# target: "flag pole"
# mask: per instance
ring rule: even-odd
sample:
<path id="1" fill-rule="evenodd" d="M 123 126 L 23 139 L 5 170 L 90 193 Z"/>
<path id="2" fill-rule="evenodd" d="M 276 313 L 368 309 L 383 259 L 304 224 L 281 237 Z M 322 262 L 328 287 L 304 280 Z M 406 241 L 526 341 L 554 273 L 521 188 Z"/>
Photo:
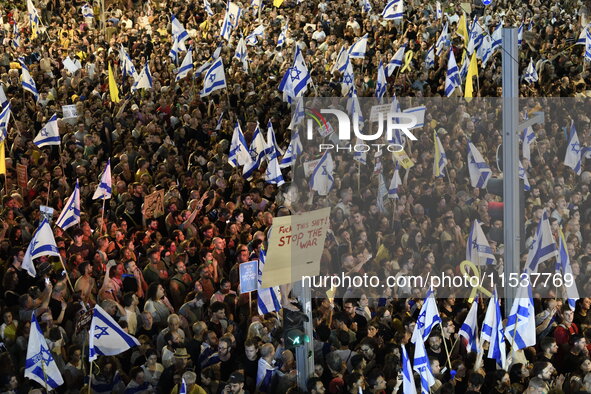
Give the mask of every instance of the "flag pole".
<path id="1" fill-rule="evenodd" d="M 445 338 L 445 336 L 443 336 L 443 327 L 441 327 L 442 329 L 442 334 L 444 346 L 446 353 L 447 360 L 450 370 L 452 369 L 450 357 L 450 355 Z"/>
<path id="2" fill-rule="evenodd" d="M 100 223 L 101 228 L 99 231 L 99 233 L 102 232 L 102 226 L 107 227 L 105 226 L 104 226 L 104 222 L 105 204 L 106 197 L 104 194 L 103 197 L 102 209 L 101 216 L 101 225 Z M 105 234 L 106 236 L 106 233 Z"/>
<path id="3" fill-rule="evenodd" d="M 48 392 L 52 390 L 48 387 L 47 380 L 47 374 L 46 372 L 43 358 L 41 358 L 41 362 L 40 362 L 44 379 L 44 382 L 45 388 L 47 391 Z"/>
<path id="4" fill-rule="evenodd" d="M 88 394 L 91 394 L 91 387 L 92 377 L 93 363 L 94 362 L 90 361 L 89 373 L 88 390 Z M 89 348 L 89 352 L 90 354 L 90 350 Z"/>
<path id="5" fill-rule="evenodd" d="M 75 290 L 71 282 L 69 275 L 62 258 L 60 254 L 59 258 L 61 265 L 64 270 L 67 281 L 73 294 L 75 293 Z M 65 234 L 65 231 L 64 232 Z"/>

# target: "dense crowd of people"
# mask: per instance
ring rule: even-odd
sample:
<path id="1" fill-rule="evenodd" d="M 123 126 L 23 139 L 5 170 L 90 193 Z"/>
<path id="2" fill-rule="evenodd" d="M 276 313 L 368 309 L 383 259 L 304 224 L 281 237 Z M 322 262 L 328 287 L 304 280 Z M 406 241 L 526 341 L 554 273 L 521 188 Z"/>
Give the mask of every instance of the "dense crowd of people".
<path id="1" fill-rule="evenodd" d="M 404 21 L 386 21 L 379 16 L 384 4 L 369 0 L 374 10 L 365 13 L 362 2 L 286 1 L 278 7 L 265 0 L 260 11 L 244 1 L 240 22 L 227 41 L 219 37 L 226 3 L 211 0 L 212 17 L 202 1 L 105 1 L 105 27 L 101 26 L 99 2 L 93 4 L 95 17 L 82 17 L 83 1 L 51 0 L 37 2 L 41 23 L 34 39 L 24 2 L 1 2 L 0 82 L 13 111 L 6 136 L 6 174 L 1 176 L 0 255 L 2 266 L 0 392 L 15 393 L 44 390 L 23 375 L 31 318 L 35 314 L 66 383 L 56 390 L 74 394 L 88 389 L 88 311 L 98 304 L 141 344 L 117 356 L 100 356 L 94 364 L 91 389 L 97 393 L 181 393 L 181 378 L 190 393 L 271 393 L 308 391 L 312 393 L 402 393 L 401 346 L 412 356 L 414 346 L 409 342 L 427 288 L 337 288 L 334 300 L 321 289 L 313 290 L 314 370 L 305 387 L 297 387 L 295 352 L 284 345 L 281 311 L 259 315 L 256 298 L 239 292 L 238 264 L 258 259 L 275 217 L 331 205 L 331 227 L 322 257 L 321 274 L 426 275 L 432 271 L 458 275 L 472 221 L 479 219 L 496 259 L 495 269 L 503 266 L 502 198 L 489 189 L 471 187 L 466 156 L 468 139 L 476 145 L 497 179 L 502 174 L 496 163 L 501 134 L 501 49 L 479 72 L 477 95 L 488 99 L 443 99 L 448 49 L 428 68 L 423 60 L 448 20 L 452 49 L 460 65 L 466 40 L 455 32 L 463 11 L 491 34 L 499 23 L 524 27 L 519 59 L 522 72 L 533 58 L 540 80 L 520 85 L 522 115 L 544 110 L 547 122 L 533 127 L 536 137 L 530 160 L 522 159 L 531 188 L 525 194 L 524 241 L 529 246 L 545 209 L 556 241 L 561 227 L 581 298 L 573 312 L 556 289 L 534 288 L 537 344 L 514 356 L 508 370 L 498 369 L 493 360 L 468 352 L 458 333 L 470 305 L 462 293 L 438 288 L 440 323 L 425 345 L 436 382 L 431 393 L 591 392 L 591 302 L 589 285 L 591 252 L 591 176 L 584 161 L 581 176 L 563 164 L 572 119 L 582 147 L 589 146 L 591 125 L 585 106 L 591 77 L 584 61 L 584 45 L 574 45 L 589 20 L 588 1 L 528 2 L 495 1 L 491 6 L 442 2 L 444 18 L 437 19 L 435 1 L 405 1 Z M 249 180 L 227 163 L 234 122 L 239 121 L 249 144 L 256 126 L 271 121 L 282 149 L 289 144 L 291 111 L 277 88 L 292 60 L 295 46 L 301 47 L 314 84 L 305 95 L 321 97 L 341 96 L 341 74 L 332 67 L 342 46 L 348 46 L 367 33 L 369 37 L 365 59 L 352 60 L 359 97 L 374 95 L 379 62 L 388 63 L 400 45 L 407 43 L 408 67 L 389 76 L 386 97 L 398 96 L 404 109 L 422 102 L 428 107 L 424 127 L 414 130 L 419 140 L 405 146 L 414 166 L 403 170 L 399 198 L 378 202 L 379 180 L 374 169 L 379 161 L 384 178 L 390 180 L 396 164 L 385 155 L 378 159 L 371 154 L 360 168 L 349 152 L 335 153 L 334 185 L 327 197 L 310 192 L 301 164 L 320 157 L 317 147 L 306 145 L 295 166 L 282 170 L 287 183 L 279 187 L 264 181 L 264 166 Z M 200 98 L 201 75 L 175 81 L 176 62 L 168 56 L 172 43 L 170 16 L 174 14 L 189 32 L 196 70 L 221 46 L 228 88 Z M 64 268 L 56 256 L 36 259 L 37 276 L 33 278 L 21 266 L 31 237 L 44 215 L 39 207 L 52 206 L 54 223 L 78 179 L 80 186 L 82 221 L 66 231 L 52 225 Z M 60 146 L 37 148 L 31 140 L 55 112 L 61 118 L 63 105 L 75 105 L 79 117 L 59 121 Z M 122 44 L 139 71 L 148 61 L 154 88 L 131 93 L 132 77 L 122 78 L 118 54 Z M 234 55 L 238 40 L 262 24 L 265 38 L 248 49 L 248 72 Z M 91 199 L 108 158 L 111 164 L 113 197 L 105 201 Z M 433 178 L 433 131 L 437 131 L 448 160 L 444 178 Z M 156 218 L 145 214 L 144 198 L 156 191 L 164 191 L 164 213 Z M 19 57 L 28 67 L 40 93 L 39 101 L 21 87 Z M 122 100 L 117 104 L 110 100 L 107 68 L 112 65 Z M 80 62 L 81 69 L 72 74 L 61 63 L 67 56 Z M 284 24 L 289 25 L 285 44 L 276 46 Z M 488 299 L 478 299 L 481 324 Z M 284 289 L 283 308 L 293 308 Z M 542 268 L 554 271 L 554 259 Z"/>

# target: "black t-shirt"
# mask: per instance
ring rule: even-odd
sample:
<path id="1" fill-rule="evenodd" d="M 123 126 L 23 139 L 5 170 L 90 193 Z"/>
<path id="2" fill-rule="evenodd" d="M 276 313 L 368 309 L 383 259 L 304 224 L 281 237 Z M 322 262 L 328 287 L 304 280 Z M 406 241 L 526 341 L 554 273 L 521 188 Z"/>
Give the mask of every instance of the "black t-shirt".
<path id="1" fill-rule="evenodd" d="M 232 373 L 233 372 L 237 369 L 238 365 L 237 358 L 234 354 L 231 354 L 231 356 L 229 360 L 225 361 L 220 361 L 220 376 L 222 381 L 227 381 Z"/>

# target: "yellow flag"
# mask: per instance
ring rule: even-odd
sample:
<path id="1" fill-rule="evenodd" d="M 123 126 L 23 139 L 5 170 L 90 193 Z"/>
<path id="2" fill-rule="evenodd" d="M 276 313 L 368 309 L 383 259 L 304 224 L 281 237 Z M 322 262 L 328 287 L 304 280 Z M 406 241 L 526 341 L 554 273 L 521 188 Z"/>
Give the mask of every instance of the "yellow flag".
<path id="1" fill-rule="evenodd" d="M 464 39 L 464 47 L 467 47 L 468 43 L 469 37 L 467 26 L 467 22 L 465 14 L 462 14 L 462 16 L 458 22 L 456 33 Z"/>
<path id="2" fill-rule="evenodd" d="M 6 174 L 6 168 L 5 149 L 5 140 L 4 140 L 0 142 L 0 174 Z"/>
<path id="3" fill-rule="evenodd" d="M 284 0 L 273 0 L 273 5 L 278 8 L 279 7 L 281 6 Z"/>
<path id="4" fill-rule="evenodd" d="M 119 103 L 120 101 L 119 97 L 119 93 L 117 85 L 112 71 L 111 65 L 109 62 L 108 69 L 108 74 L 109 88 L 111 101 L 115 103 Z"/>
<path id="5" fill-rule="evenodd" d="M 473 77 L 478 75 L 477 59 L 476 55 L 476 51 L 474 51 L 471 57 L 470 62 L 468 67 L 468 71 L 466 79 L 465 90 L 465 96 L 463 97 L 469 98 L 473 98 Z"/>

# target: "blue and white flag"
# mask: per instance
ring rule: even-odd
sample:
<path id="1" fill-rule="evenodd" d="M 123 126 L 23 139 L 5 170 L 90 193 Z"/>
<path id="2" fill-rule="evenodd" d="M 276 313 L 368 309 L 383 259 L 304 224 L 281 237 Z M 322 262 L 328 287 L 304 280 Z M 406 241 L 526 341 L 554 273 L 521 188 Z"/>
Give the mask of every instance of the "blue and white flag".
<path id="1" fill-rule="evenodd" d="M 478 298 L 475 298 L 469 311 L 458 333 L 462 337 L 467 341 L 466 346 L 466 350 L 469 352 L 479 353 L 478 334 L 477 322 L 478 308 Z"/>
<path id="2" fill-rule="evenodd" d="M 421 394 L 430 394 L 430 387 L 434 385 L 436 382 L 431 370 L 430 363 L 425 347 L 423 340 L 418 340 L 415 345 L 413 369 L 419 374 L 421 383 Z M 413 338 L 418 330 L 418 323 L 413 333 Z"/>
<path id="3" fill-rule="evenodd" d="M 180 50 L 185 51 L 186 48 L 183 42 L 189 38 L 188 32 L 187 32 L 182 24 L 176 17 L 173 13 L 171 16 L 171 25 L 172 35 L 177 43 L 178 41 L 178 46 Z"/>
<path id="4" fill-rule="evenodd" d="M 432 45 L 428 50 L 426 55 L 425 58 L 425 66 L 428 70 L 429 69 L 433 68 L 435 65 L 435 45 Z"/>
<path id="5" fill-rule="evenodd" d="M 517 293 L 510 311 L 505 328 L 505 336 L 507 341 L 512 345 L 515 350 L 519 350 L 527 347 L 536 345 L 536 329 L 535 312 L 532 297 L 531 285 L 528 283 L 528 287 L 522 286 L 518 286 Z"/>
<path id="6" fill-rule="evenodd" d="M 32 0 L 27 0 L 26 3 L 27 7 L 27 11 L 30 23 L 31 33 L 31 39 L 33 39 L 37 38 L 37 32 L 39 29 L 40 22 L 40 18 L 37 10 L 35 6 L 34 5 Z"/>
<path id="7" fill-rule="evenodd" d="M 397 161 L 396 166 L 388 190 L 388 197 L 392 199 L 398 199 L 399 197 L 399 188 L 402 183 L 401 178 L 399 172 L 399 164 Z"/>
<path id="8" fill-rule="evenodd" d="M 305 117 L 305 113 L 303 99 L 298 97 L 295 101 L 295 109 L 294 107 L 292 118 L 290 123 L 288 127 L 289 130 L 293 130 L 303 121 Z"/>
<path id="9" fill-rule="evenodd" d="M 367 152 L 365 151 L 354 151 L 353 156 L 353 160 L 354 160 L 359 163 L 365 165 L 367 164 Z M 355 141 L 355 146 L 360 146 L 361 142 L 361 140 L 357 137 Z M 376 163 L 377 165 L 377 160 Z"/>
<path id="10" fill-rule="evenodd" d="M 559 241 L 558 253 L 555 271 L 561 273 L 563 278 L 568 278 L 569 276 L 574 279 L 572 269 L 564 235 L 561 229 L 559 228 Z M 576 283 L 574 280 L 570 281 L 571 285 L 567 286 L 567 280 L 563 281 L 566 293 L 567 302 L 571 310 L 575 311 L 576 301 L 580 298 Z"/>
<path id="11" fill-rule="evenodd" d="M 501 20 L 491 35 L 492 42 L 491 45 L 491 52 L 494 54 L 495 51 L 502 46 L 502 35 L 503 21 Z"/>
<path id="12" fill-rule="evenodd" d="M 234 56 L 234 58 L 242 62 L 243 70 L 248 73 L 248 60 L 247 49 L 245 41 L 243 37 L 241 37 L 237 44 Z"/>
<path id="13" fill-rule="evenodd" d="M 335 63 L 331 69 L 331 74 L 338 70 L 342 73 L 343 72 L 344 72 L 349 62 L 348 50 L 343 46 L 342 46 L 336 58 L 336 59 Z"/>
<path id="14" fill-rule="evenodd" d="M 188 73 L 194 68 L 192 55 L 193 51 L 193 47 L 190 47 L 187 52 L 181 64 L 181 65 L 177 71 L 177 75 L 176 76 L 175 81 L 178 81 L 188 76 Z"/>
<path id="15" fill-rule="evenodd" d="M 383 213 L 387 212 L 384 204 L 384 198 L 388 196 L 388 192 L 382 170 L 381 165 L 379 162 L 379 158 L 376 158 L 376 167 L 379 163 L 380 168 L 378 170 L 378 181 L 377 202 L 376 202 L 379 212 Z"/>
<path id="16" fill-rule="evenodd" d="M 524 191 L 529 191 L 531 190 L 531 186 L 528 179 L 526 170 L 525 169 L 520 160 L 519 162 L 518 175 L 519 179 L 522 179 L 524 183 Z"/>
<path id="17" fill-rule="evenodd" d="M 387 87 L 387 83 L 386 76 L 384 68 L 383 63 L 380 61 L 377 72 L 377 80 L 376 84 L 375 95 L 378 99 L 379 103 L 381 104 L 386 93 Z"/>
<path id="18" fill-rule="evenodd" d="M 219 117 L 216 123 L 215 131 L 220 131 L 222 126 L 222 122 L 224 114 L 224 112 L 222 112 Z"/>
<path id="19" fill-rule="evenodd" d="M 303 148 L 299 134 L 298 130 L 294 130 L 292 133 L 291 141 L 280 163 L 280 168 L 285 168 L 293 165 L 295 162 L 298 156 L 302 154 Z"/>
<path id="20" fill-rule="evenodd" d="M 436 131 L 434 129 L 434 149 L 435 147 L 434 162 L 433 169 L 434 177 L 445 177 L 445 168 L 448 162 L 446 154 L 442 144 Z"/>
<path id="21" fill-rule="evenodd" d="M 209 17 L 214 15 L 213 9 L 212 11 L 211 5 L 208 0 L 203 0 L 204 2 L 204 8 Z"/>
<path id="22" fill-rule="evenodd" d="M 445 86 L 445 94 L 448 98 L 452 95 L 456 88 L 460 87 L 461 83 L 460 79 L 459 72 L 453 50 L 449 50 L 449 56 L 446 75 Z"/>
<path id="23" fill-rule="evenodd" d="M 207 71 L 203 79 L 204 83 L 202 91 L 199 93 L 201 97 L 207 96 L 213 92 L 227 87 L 226 80 L 222 58 L 218 58 L 211 66 Z"/>
<path id="24" fill-rule="evenodd" d="M 416 387 L 414 381 L 413 373 L 409 357 L 405 346 L 401 345 L 402 377 L 403 375 L 403 394 L 417 394 Z"/>
<path id="25" fill-rule="evenodd" d="M 295 97 L 303 96 L 307 89 L 307 85 L 311 82 L 311 77 L 305 62 L 305 60 L 300 48 L 296 44 L 296 48 L 293 65 L 286 72 L 279 86 L 279 90 L 283 92 L 289 98 L 288 102 L 292 102 Z"/>
<path id="26" fill-rule="evenodd" d="M 173 44 L 168 54 L 168 55 L 177 66 L 178 64 L 178 55 L 180 51 L 179 44 L 177 37 L 173 37 Z"/>
<path id="27" fill-rule="evenodd" d="M 88 3 L 84 3 L 86 4 L 82 5 L 81 10 L 82 16 L 86 18 L 94 18 L 94 12 L 92 8 L 93 7 L 90 7 Z"/>
<path id="28" fill-rule="evenodd" d="M 343 73 L 341 84 L 342 84 L 341 89 L 343 96 L 348 95 L 351 91 L 355 89 L 355 78 L 353 68 L 351 63 L 348 58 L 345 69 Z"/>
<path id="29" fill-rule="evenodd" d="M 274 155 L 273 158 L 268 161 L 264 179 L 267 183 L 274 184 L 280 186 L 285 183 L 284 179 L 281 172 L 281 168 L 279 164 L 278 157 L 277 155 Z"/>
<path id="30" fill-rule="evenodd" d="M 564 162 L 565 165 L 573 169 L 577 175 L 580 175 L 582 171 L 582 150 L 574 123 L 574 121 L 571 121 L 571 126 L 570 135 L 566 151 Z"/>
<path id="31" fill-rule="evenodd" d="M 517 36 L 518 38 L 518 45 L 521 46 L 523 39 L 523 32 L 524 26 L 522 22 L 518 28 Z"/>
<path id="32" fill-rule="evenodd" d="M 267 155 L 267 144 L 260 129 L 258 122 L 257 123 L 249 149 L 249 154 L 251 158 L 250 162 L 244 165 L 243 170 L 243 177 L 248 180 L 252 178 L 254 171 L 258 169 Z"/>
<path id="33" fill-rule="evenodd" d="M 112 192 L 112 182 L 110 162 L 110 158 L 109 158 L 106 165 L 104 170 L 101 176 L 100 182 L 92 198 L 93 200 L 98 199 L 110 199 Z"/>
<path id="34" fill-rule="evenodd" d="M 362 0 L 362 6 L 363 12 L 368 13 L 370 13 L 372 9 L 372 6 L 369 0 Z"/>
<path id="35" fill-rule="evenodd" d="M 262 288 L 262 279 L 266 257 L 266 252 L 262 247 L 259 254 L 258 275 L 258 284 L 259 288 L 257 292 L 257 305 L 259 314 L 263 315 L 267 313 L 278 311 L 282 308 L 280 301 L 281 299 L 281 295 L 279 286 L 266 288 Z"/>
<path id="36" fill-rule="evenodd" d="M 261 41 L 264 37 L 264 30 L 265 30 L 263 25 L 260 25 L 254 29 L 246 38 L 246 44 L 250 46 L 256 46 L 259 42 L 260 39 Z"/>
<path id="37" fill-rule="evenodd" d="M 42 256 L 54 256 L 59 257 L 60 255 L 49 223 L 47 219 L 43 219 L 33 236 L 26 251 L 22 264 L 22 268 L 26 270 L 30 276 L 35 277 L 36 275 L 36 270 L 33 263 L 33 260 Z"/>
<path id="38" fill-rule="evenodd" d="M 61 141 L 59 133 L 57 114 L 53 114 L 53 115 L 46 124 L 39 132 L 33 141 L 34 144 L 38 147 L 48 146 L 55 145 L 60 145 Z"/>
<path id="39" fill-rule="evenodd" d="M 482 62 L 482 66 L 483 68 L 491 57 L 493 53 L 492 52 L 492 37 L 489 35 L 485 35 L 480 46 L 477 51 L 477 56 Z"/>
<path id="40" fill-rule="evenodd" d="M 527 159 L 529 162 L 531 159 L 531 145 L 536 139 L 536 137 L 533 129 L 530 125 L 529 127 L 525 128 L 522 134 L 522 152 L 523 158 Z"/>
<path id="41" fill-rule="evenodd" d="M 22 75 L 21 76 L 21 80 L 22 86 L 24 90 L 28 91 L 34 95 L 36 101 L 40 100 L 39 99 L 39 94 L 35 82 L 31 76 L 28 68 L 24 62 L 24 58 L 19 58 L 18 60 L 21 66 Z"/>
<path id="42" fill-rule="evenodd" d="M 348 51 L 349 55 L 349 58 L 358 58 L 362 59 L 365 58 L 366 49 L 367 49 L 368 38 L 368 34 L 365 34 L 364 36 L 360 38 L 350 47 Z"/>
<path id="43" fill-rule="evenodd" d="M 436 19 L 441 19 L 443 18 L 443 14 L 441 5 L 440 1 L 436 1 Z"/>
<path id="44" fill-rule="evenodd" d="M 586 61 L 590 61 L 591 63 L 591 32 L 587 29 L 585 32 L 585 43 L 584 60 Z"/>
<path id="45" fill-rule="evenodd" d="M 140 345 L 139 341 L 131 335 L 125 332 L 113 318 L 97 304 L 94 308 L 89 333 L 89 361 L 91 362 L 97 359 L 99 355 L 112 356 L 122 353 L 133 347 Z"/>
<path id="46" fill-rule="evenodd" d="M 489 348 L 487 357 L 496 360 L 498 366 L 506 370 L 505 337 L 497 290 L 495 285 L 493 296 L 489 301 L 483 324 L 482 333 L 482 339 L 489 342 Z"/>
<path id="47" fill-rule="evenodd" d="M 587 33 L 591 24 L 591 23 L 590 23 L 582 29 L 577 40 L 575 45 L 585 45 L 586 43 L 587 38 Z"/>
<path id="48" fill-rule="evenodd" d="M 153 89 L 153 80 L 149 68 L 149 61 L 146 61 L 145 65 L 138 77 L 138 78 L 135 82 L 131 88 L 131 91 L 134 92 L 140 89 Z"/>
<path id="49" fill-rule="evenodd" d="M 449 40 L 448 23 L 446 22 L 443 26 L 442 31 L 438 37 L 438 38 L 435 44 L 435 51 L 436 49 L 435 55 L 440 56 L 445 48 L 445 47 L 449 45 Z"/>
<path id="50" fill-rule="evenodd" d="M 468 166 L 471 183 L 472 187 L 481 188 L 485 188 L 492 174 L 492 172 L 480 153 L 470 140 L 468 142 Z"/>
<path id="51" fill-rule="evenodd" d="M 287 37 L 287 33 L 288 29 L 289 19 L 286 19 L 286 21 L 281 30 L 280 34 L 278 38 L 276 47 L 281 47 L 285 44 Z"/>
<path id="52" fill-rule="evenodd" d="M 404 15 L 404 9 L 403 0 L 389 0 L 387 4 L 382 13 L 383 18 L 388 20 L 403 19 Z"/>
<path id="53" fill-rule="evenodd" d="M 529 63 L 523 76 L 523 79 L 530 84 L 534 83 L 538 81 L 538 76 L 533 60 L 533 58 L 530 58 L 530 63 Z"/>
<path id="54" fill-rule="evenodd" d="M 13 28 L 13 37 L 11 41 L 11 44 L 15 49 L 20 47 L 21 43 L 20 42 L 20 33 L 18 28 L 17 23 L 14 23 Z"/>
<path id="55" fill-rule="evenodd" d="M 398 49 L 393 56 L 387 66 L 387 76 L 390 77 L 393 72 L 394 72 L 396 68 L 401 67 L 404 59 L 404 56 L 407 45 L 403 43 Z"/>
<path id="56" fill-rule="evenodd" d="M 184 378 L 182 378 L 181 381 L 181 385 L 179 390 L 179 394 L 187 394 L 187 385 Z"/>
<path id="57" fill-rule="evenodd" d="M 332 188 L 334 184 L 334 179 L 333 175 L 334 165 L 330 152 L 326 151 L 311 173 L 309 184 L 311 190 L 317 191 L 320 196 L 326 196 Z"/>
<path id="58" fill-rule="evenodd" d="M 533 243 L 531 245 L 528 251 L 525 268 L 526 273 L 537 273 L 539 264 L 559 255 L 555 244 L 554 239 L 549 221 L 547 212 L 544 210 L 542 218 L 538 224 Z"/>
<path id="59" fill-rule="evenodd" d="M 0 141 L 4 141 L 8 134 L 8 124 L 10 119 L 11 113 L 11 107 L 10 102 L 6 101 L 2 103 L 0 114 Z M 0 91 L 2 88 L 0 85 Z"/>
<path id="60" fill-rule="evenodd" d="M 272 159 L 283 155 L 284 153 L 277 142 L 275 133 L 273 127 L 272 123 L 269 119 L 267 126 L 267 130 L 266 141 L 267 146 L 266 150 L 267 154 L 267 159 L 272 161 Z"/>
<path id="61" fill-rule="evenodd" d="M 436 325 L 441 323 L 441 319 L 438 311 L 433 289 L 430 287 L 422 306 L 417 321 L 415 330 L 411 338 L 411 343 L 423 342 L 427 340 L 431 332 Z"/>
<path id="62" fill-rule="evenodd" d="M 80 222 L 80 196 L 79 183 L 77 178 L 75 188 L 71 195 L 65 204 L 60 215 L 57 220 L 56 225 L 63 230 L 65 230 L 71 227 Z"/>
<path id="63" fill-rule="evenodd" d="M 31 323 L 26 356 L 24 377 L 31 379 L 43 386 L 48 392 L 55 389 L 64 383 L 63 379 L 56 362 L 44 336 L 36 317 L 35 313 L 32 313 Z"/>
<path id="64" fill-rule="evenodd" d="M 228 41 L 233 29 L 237 27 L 241 14 L 241 9 L 238 5 L 234 3 L 229 1 L 226 8 L 226 13 L 222 24 L 221 37 Z"/>
<path id="65" fill-rule="evenodd" d="M 466 260 L 470 261 L 478 266 L 490 265 L 495 263 L 496 259 L 485 235 L 478 220 L 476 218 L 472 225 L 466 245 Z"/>
<path id="66" fill-rule="evenodd" d="M 124 46 L 121 44 L 119 51 L 119 57 L 121 70 L 124 78 L 131 76 L 134 78 L 134 82 L 138 80 L 139 76 L 131 59 Z"/>
<path id="67" fill-rule="evenodd" d="M 471 56 L 473 52 L 479 48 L 483 41 L 485 33 L 481 26 L 478 22 L 478 18 L 479 17 L 475 16 L 472 23 L 470 28 L 469 39 L 468 45 L 466 49 L 468 53 Z M 469 60 L 469 55 L 468 57 Z"/>
<path id="68" fill-rule="evenodd" d="M 247 145 L 246 140 L 243 133 L 241 129 L 238 120 L 236 122 L 233 133 L 228 160 L 229 164 L 233 167 L 241 166 L 249 164 L 252 160 Z"/>

